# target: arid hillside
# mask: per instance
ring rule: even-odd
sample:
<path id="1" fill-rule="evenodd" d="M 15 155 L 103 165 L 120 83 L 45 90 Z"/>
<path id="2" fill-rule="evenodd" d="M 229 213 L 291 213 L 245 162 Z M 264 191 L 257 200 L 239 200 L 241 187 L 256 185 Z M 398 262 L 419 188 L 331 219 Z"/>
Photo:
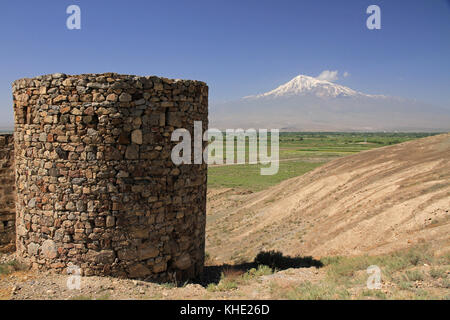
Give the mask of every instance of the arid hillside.
<path id="1" fill-rule="evenodd" d="M 380 254 L 390 252 L 422 243 L 429 243 L 439 254 L 450 250 L 450 134 L 443 134 L 367 151 L 332 161 L 302 176 L 287 180 L 276 186 L 257 193 L 249 193 L 228 189 L 213 189 L 209 191 L 207 231 L 207 250 L 215 263 L 244 261 L 252 259 L 261 250 L 278 250 L 288 255 L 310 255 L 317 257 L 336 255 Z"/>

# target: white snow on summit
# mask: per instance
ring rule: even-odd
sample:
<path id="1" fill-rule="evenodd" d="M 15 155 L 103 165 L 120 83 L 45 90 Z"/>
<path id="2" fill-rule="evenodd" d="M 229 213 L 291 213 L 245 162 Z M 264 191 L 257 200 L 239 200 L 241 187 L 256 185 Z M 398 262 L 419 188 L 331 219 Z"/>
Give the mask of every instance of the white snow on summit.
<path id="1" fill-rule="evenodd" d="M 313 95 L 324 98 L 349 97 L 361 96 L 372 97 L 376 97 L 373 95 L 369 95 L 362 93 L 356 91 L 347 87 L 324 80 L 321 80 L 310 76 L 302 75 L 295 76 L 295 78 L 271 91 L 262 94 L 243 97 L 244 99 L 265 98 L 272 98 L 307 95 Z"/>

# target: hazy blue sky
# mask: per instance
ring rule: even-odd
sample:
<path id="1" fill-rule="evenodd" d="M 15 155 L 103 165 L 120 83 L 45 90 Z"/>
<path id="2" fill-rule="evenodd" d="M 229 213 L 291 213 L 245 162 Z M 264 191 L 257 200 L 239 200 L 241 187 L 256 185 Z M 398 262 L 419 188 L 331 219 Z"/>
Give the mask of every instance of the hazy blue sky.
<path id="1" fill-rule="evenodd" d="M 357 0 L 327 1 L 239 0 L 141 1 L 83 0 L 0 1 L 0 124 L 13 123 L 12 111 L 11 82 L 16 79 L 57 72 L 70 74 L 112 72 L 204 80 L 210 85 L 210 101 L 229 100 L 270 90 L 299 74 L 316 76 L 324 70 L 338 70 L 340 78 L 337 82 L 362 92 L 414 98 L 450 107 L 450 3 L 444 0 L 402 1 Z M 66 8 L 72 4 L 80 5 L 82 12 L 82 30 L 68 30 L 66 26 Z M 381 30 L 367 30 L 366 25 L 366 7 L 374 3 L 381 7 Z M 344 78 L 343 72 L 351 74 Z"/>

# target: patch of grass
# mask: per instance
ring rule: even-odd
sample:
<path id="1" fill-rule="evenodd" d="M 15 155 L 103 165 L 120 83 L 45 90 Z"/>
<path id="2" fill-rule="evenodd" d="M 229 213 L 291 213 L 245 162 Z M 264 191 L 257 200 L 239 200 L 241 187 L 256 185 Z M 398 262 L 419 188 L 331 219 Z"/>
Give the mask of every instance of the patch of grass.
<path id="1" fill-rule="evenodd" d="M 177 287 L 177 284 L 174 282 L 169 282 L 165 283 L 161 283 L 160 286 L 166 289 L 172 289 Z"/>
<path id="2" fill-rule="evenodd" d="M 405 256 L 408 261 L 410 264 L 415 266 L 419 264 L 419 263 L 423 263 L 432 262 L 434 259 L 431 252 L 428 247 L 429 246 L 423 245 L 422 246 L 418 246 L 406 251 Z"/>
<path id="3" fill-rule="evenodd" d="M 436 134 L 424 133 L 351 133 L 329 132 L 280 132 L 279 156 L 280 160 L 278 173 L 271 176 L 260 176 L 260 164 L 217 166 L 208 166 L 208 187 L 225 187 L 240 188 L 253 191 L 259 191 L 276 184 L 286 179 L 301 175 L 313 169 L 330 160 L 371 149 L 394 144 Z M 241 146 L 235 145 L 235 150 L 245 150 L 246 160 L 248 160 L 248 141 L 245 142 L 245 149 Z M 224 142 L 223 153 L 226 158 L 226 146 Z M 268 146 L 270 150 L 270 140 Z"/>
<path id="4" fill-rule="evenodd" d="M 10 273 L 11 272 L 9 268 L 8 267 L 8 266 L 1 264 L 0 267 L 0 275 L 5 275 Z"/>
<path id="5" fill-rule="evenodd" d="M 285 180 L 293 177 L 302 175 L 318 167 L 322 163 L 315 163 L 296 160 L 295 161 L 279 162 L 279 169 L 277 174 L 271 175 L 261 175 L 260 169 L 263 167 L 268 167 L 258 164 L 251 165 L 249 164 L 238 165 L 218 166 L 216 167 L 212 166 L 208 167 L 208 187 L 223 187 L 240 188 L 253 191 L 259 191 L 279 183 Z"/>
<path id="6" fill-rule="evenodd" d="M 109 293 L 105 293 L 95 299 L 96 300 L 110 300 L 111 296 L 111 294 Z"/>
<path id="7" fill-rule="evenodd" d="M 366 271 L 369 266 L 374 265 L 378 266 L 381 270 L 382 274 L 382 278 L 392 279 L 393 275 L 398 271 L 407 269 L 409 267 L 413 267 L 423 263 L 432 263 L 434 259 L 427 246 L 418 246 L 413 248 L 379 256 L 370 256 L 340 257 L 329 257 L 321 260 L 327 267 L 327 275 L 330 279 L 339 283 L 342 283 L 354 280 L 355 276 L 358 271 Z M 411 277 L 415 277 L 412 273 Z"/>
<path id="8" fill-rule="evenodd" d="M 379 290 L 364 290 L 361 294 L 361 296 L 366 297 L 374 297 L 380 299 L 387 299 L 387 297 L 385 293 L 383 291 Z"/>
<path id="9" fill-rule="evenodd" d="M 70 300 L 93 300 L 91 296 L 81 295 L 73 297 L 71 297 Z"/>
<path id="10" fill-rule="evenodd" d="M 143 300 L 160 300 L 164 298 L 164 297 L 161 292 L 160 294 L 159 292 L 157 293 L 156 293 L 150 296 L 146 296 L 141 299 Z"/>
<path id="11" fill-rule="evenodd" d="M 450 264 L 450 252 L 448 252 L 444 254 L 437 258 L 438 264 L 446 264 L 446 265 Z"/>
<path id="12" fill-rule="evenodd" d="M 359 271 L 364 271 L 371 265 L 376 265 L 376 261 L 373 257 L 365 256 L 359 256 L 355 257 L 340 257 L 335 260 L 331 259 L 327 261 L 328 265 L 327 270 L 327 278 L 331 281 L 341 284 L 352 282 L 356 277 L 356 273 Z"/>
<path id="13" fill-rule="evenodd" d="M 409 290 L 413 289 L 413 285 L 412 282 L 403 280 L 401 281 L 399 281 L 398 286 L 400 289 L 405 290 Z"/>
<path id="14" fill-rule="evenodd" d="M 216 292 L 217 290 L 217 285 L 213 283 L 209 283 L 206 288 L 207 291 L 212 292 Z"/>
<path id="15" fill-rule="evenodd" d="M 0 275 L 7 275 L 13 272 L 18 271 L 22 271 L 27 269 L 27 267 L 16 260 L 13 260 L 7 263 L 1 264 L 0 265 Z"/>
<path id="16" fill-rule="evenodd" d="M 277 298 L 293 300 L 317 300 L 346 299 L 350 299 L 351 296 L 347 289 L 343 287 L 335 285 L 336 284 L 325 282 L 317 283 L 317 284 L 307 281 L 290 289 L 280 288 L 275 285 L 271 287 L 272 295 Z"/>
<path id="17" fill-rule="evenodd" d="M 326 266 L 334 264 L 338 264 L 343 258 L 342 256 L 330 256 L 326 257 L 323 257 L 320 261 Z"/>
<path id="18" fill-rule="evenodd" d="M 241 277 L 245 280 L 247 280 L 252 279 L 267 275 L 270 275 L 274 273 L 274 270 L 268 266 L 264 265 L 259 265 L 258 268 L 252 268 L 248 271 Z"/>
<path id="19" fill-rule="evenodd" d="M 227 277 L 224 273 L 222 273 L 220 282 L 216 285 L 212 283 L 207 286 L 207 290 L 211 292 L 223 291 L 227 291 L 234 290 L 238 288 L 238 283 L 237 278 L 240 277 L 236 274 L 235 274 L 230 275 L 229 273 Z"/>
<path id="20" fill-rule="evenodd" d="M 230 267 L 224 269 L 221 273 L 220 279 L 218 283 L 210 282 L 206 288 L 210 292 L 223 291 L 227 291 L 237 289 L 239 286 L 244 285 L 249 283 L 253 280 L 257 279 L 261 276 L 273 274 L 275 272 L 270 267 L 263 265 L 259 265 L 259 266 L 245 270 L 246 269 Z"/>
<path id="21" fill-rule="evenodd" d="M 387 254 L 372 256 L 363 255 L 346 257 L 342 256 L 323 257 L 320 262 L 322 263 L 327 275 L 317 283 L 305 282 L 295 286 L 291 285 L 282 287 L 279 283 L 271 283 L 272 298 L 279 299 L 348 299 L 354 298 L 365 299 L 441 299 L 446 297 L 439 290 L 450 288 L 450 282 L 446 273 L 448 266 L 448 256 L 435 257 L 432 253 L 431 248 L 425 244 Z M 367 268 L 372 265 L 378 266 L 381 271 L 381 280 L 385 286 L 383 290 L 368 290 L 366 284 L 368 277 Z M 266 253 L 254 260 L 274 265 L 280 263 L 280 255 L 272 253 Z M 432 288 L 417 288 L 414 282 L 427 280 L 429 272 L 431 278 L 442 279 Z M 432 269 L 428 271 L 424 264 L 431 265 Z"/>
<path id="22" fill-rule="evenodd" d="M 410 281 L 414 282 L 415 281 L 422 281 L 424 280 L 424 276 L 422 272 L 418 270 L 406 270 L 405 272 L 404 279 Z"/>
<path id="23" fill-rule="evenodd" d="M 435 257 L 432 252 L 431 247 L 423 244 L 411 248 L 377 256 L 329 257 L 321 259 L 327 272 L 325 279 L 321 282 L 328 284 L 328 287 L 338 287 L 353 288 L 357 297 L 361 298 L 368 297 L 380 299 L 439 299 L 446 298 L 441 294 L 437 294 L 441 288 L 448 288 L 450 281 L 448 281 L 446 272 L 449 263 L 448 256 Z M 375 265 L 379 267 L 381 271 L 381 278 L 382 282 L 389 282 L 395 286 L 388 286 L 388 291 L 366 289 L 366 282 L 369 276 L 366 270 L 371 265 Z M 433 290 L 426 288 L 416 288 L 415 281 L 425 281 L 431 278 L 440 279 L 439 284 L 435 285 Z M 428 271 L 424 264 L 431 266 L 433 267 Z"/>
<path id="24" fill-rule="evenodd" d="M 418 289 L 415 294 L 415 299 L 423 300 L 428 299 L 432 299 L 435 297 L 432 297 L 430 293 L 427 291 L 422 289 Z"/>

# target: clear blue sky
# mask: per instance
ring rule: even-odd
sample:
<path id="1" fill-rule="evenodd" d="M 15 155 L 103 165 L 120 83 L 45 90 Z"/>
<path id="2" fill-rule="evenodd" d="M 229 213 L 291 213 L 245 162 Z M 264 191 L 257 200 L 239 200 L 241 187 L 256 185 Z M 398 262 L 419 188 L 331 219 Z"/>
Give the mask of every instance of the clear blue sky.
<path id="1" fill-rule="evenodd" d="M 233 99 L 270 90 L 299 74 L 317 76 L 322 70 L 339 70 L 340 78 L 337 82 L 363 92 L 414 98 L 450 107 L 450 2 L 446 0 L 403 1 L 355 0 L 330 1 L 238 0 L 122 1 L 102 0 L 37 0 L 23 1 L 0 1 L 0 125 L 13 122 L 12 111 L 11 84 L 15 79 L 57 72 L 70 74 L 110 72 L 203 80 L 210 86 L 210 98 L 212 102 Z M 66 8 L 72 4 L 80 5 L 82 12 L 82 30 L 68 30 L 66 26 Z M 366 25 L 366 7 L 374 3 L 381 7 L 381 30 L 367 30 Z M 343 72 L 349 72 L 349 77 L 342 77 Z"/>

